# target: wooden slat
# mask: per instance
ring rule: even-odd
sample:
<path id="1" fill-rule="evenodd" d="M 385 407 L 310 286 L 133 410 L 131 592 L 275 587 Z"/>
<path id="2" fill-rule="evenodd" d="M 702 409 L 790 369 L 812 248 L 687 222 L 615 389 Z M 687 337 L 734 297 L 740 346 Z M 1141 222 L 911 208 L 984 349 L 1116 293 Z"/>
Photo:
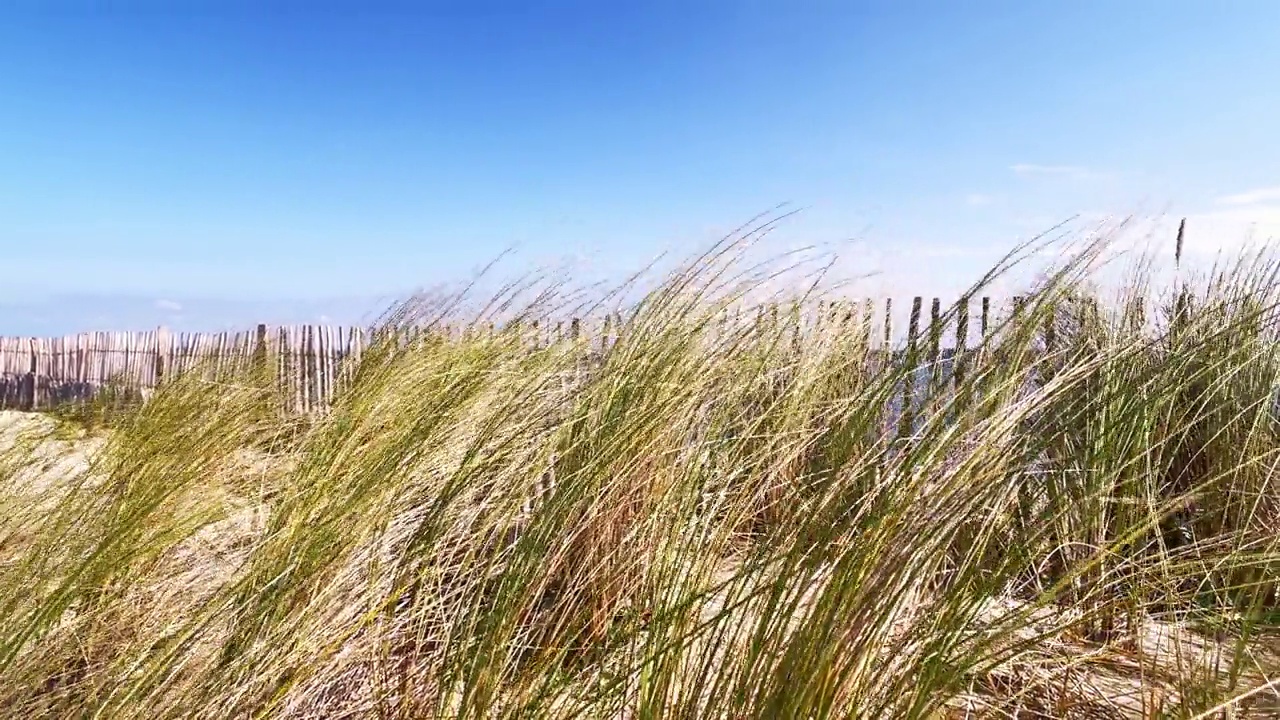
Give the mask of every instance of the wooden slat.
<path id="1" fill-rule="evenodd" d="M 913 433 L 914 416 L 913 399 L 915 395 L 915 373 L 919 364 L 918 359 L 918 346 L 919 324 L 922 305 L 922 298 L 918 296 L 913 298 L 909 320 L 908 332 L 904 357 L 905 375 L 901 395 L 902 402 L 899 431 L 899 438 L 907 438 Z"/>
<path id="2" fill-rule="evenodd" d="M 885 305 L 882 351 L 889 352 L 892 348 L 892 298 L 886 298 Z"/>

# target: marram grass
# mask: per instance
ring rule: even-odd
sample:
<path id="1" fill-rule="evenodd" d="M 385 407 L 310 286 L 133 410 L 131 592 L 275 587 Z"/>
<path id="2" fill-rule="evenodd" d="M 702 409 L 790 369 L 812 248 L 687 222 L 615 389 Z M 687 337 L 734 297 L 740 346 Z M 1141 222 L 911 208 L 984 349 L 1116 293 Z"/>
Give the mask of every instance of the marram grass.
<path id="1" fill-rule="evenodd" d="M 1275 717 L 1279 557 L 1277 265 L 1252 255 L 1133 313 L 1141 277 L 1117 303 L 1088 287 L 1098 247 L 1088 248 L 1045 279 L 989 341 L 956 359 L 958 378 L 890 359 L 867 344 L 857 312 L 820 319 L 734 314 L 766 270 L 742 271 L 729 244 L 700 257 L 641 300 L 604 353 L 591 337 L 542 346 L 529 341 L 529 320 L 555 297 L 518 308 L 510 291 L 488 306 L 512 320 L 497 331 L 372 350 L 328 413 L 312 418 L 285 418 L 264 375 L 180 378 L 87 439 L 29 422 L 0 444 L 0 714 L 5 717 L 198 718 L 624 718 Z M 919 388 L 902 423 L 903 383 Z M 820 297 L 820 286 L 802 286 L 793 301 Z"/>

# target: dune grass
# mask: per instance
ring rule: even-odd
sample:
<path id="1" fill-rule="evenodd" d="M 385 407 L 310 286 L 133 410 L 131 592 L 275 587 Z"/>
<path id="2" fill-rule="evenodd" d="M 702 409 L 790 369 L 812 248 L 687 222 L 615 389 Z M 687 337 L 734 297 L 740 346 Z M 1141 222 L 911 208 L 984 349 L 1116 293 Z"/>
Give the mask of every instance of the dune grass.
<path id="1" fill-rule="evenodd" d="M 265 375 L 189 376 L 166 385 L 146 404 L 115 416 L 91 453 L 63 431 L 32 430 L 0 448 L 0 714 L 6 717 L 645 718 L 1223 717 L 1273 716 L 1280 578 L 1277 397 L 1276 264 L 1265 255 L 1247 255 L 1136 313 L 1136 298 L 1153 296 L 1140 269 L 1116 300 L 1089 288 L 1103 245 L 1085 246 L 1029 292 L 1025 304 L 982 345 L 957 358 L 958 380 L 883 356 L 867 341 L 857 312 L 812 318 L 790 313 L 725 322 L 774 269 L 743 266 L 732 241 L 703 254 L 643 298 L 604 351 L 589 337 L 538 347 L 528 339 L 530 321 L 561 296 L 550 291 L 521 306 L 514 285 L 472 317 L 480 328 L 501 313 L 504 330 L 372 349 L 327 414 L 286 418 Z M 387 324 L 448 318 L 456 302 L 390 315 Z M 907 426 L 899 413 L 904 382 L 917 386 Z M 818 282 L 782 302 L 822 298 Z M 973 287 L 973 296 L 1010 265 L 1007 261 Z"/>

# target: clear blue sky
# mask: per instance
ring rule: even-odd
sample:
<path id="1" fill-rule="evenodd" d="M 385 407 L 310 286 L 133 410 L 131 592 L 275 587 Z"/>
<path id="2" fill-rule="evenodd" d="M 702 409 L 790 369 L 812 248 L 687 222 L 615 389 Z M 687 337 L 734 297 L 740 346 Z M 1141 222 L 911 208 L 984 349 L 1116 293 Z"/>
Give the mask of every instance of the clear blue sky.
<path id="1" fill-rule="evenodd" d="M 1280 129 L 1280 2 L 1166 0 L 1046 2 L 695 2 L 421 3 L 370 9 L 327 3 L 162 3 L 27 4 L 0 19 L 0 258 L 6 276 L 0 303 L 88 303 L 144 298 L 160 314 L 202 300 L 278 303 L 372 296 L 455 279 L 514 244 L 528 263 L 587 256 L 596 270 L 630 268 L 663 249 L 691 247 L 783 200 L 808 208 L 784 233 L 787 242 L 862 237 L 867 268 L 886 271 L 895 291 L 922 292 L 967 275 L 1017 238 L 1069 216 L 1153 208 L 1194 215 L 1204 228 L 1279 227 Z M 7 319 L 0 304 L 0 334 L 40 323 Z M 219 322 L 254 321 L 243 307 Z M 49 333 L 72 330 L 64 319 L 47 321 Z"/>

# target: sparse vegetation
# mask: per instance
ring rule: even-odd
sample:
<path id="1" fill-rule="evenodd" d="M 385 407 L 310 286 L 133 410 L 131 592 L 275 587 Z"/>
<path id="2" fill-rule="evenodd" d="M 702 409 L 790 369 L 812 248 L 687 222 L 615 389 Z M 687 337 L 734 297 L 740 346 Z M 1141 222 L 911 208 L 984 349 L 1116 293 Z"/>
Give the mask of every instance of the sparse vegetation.
<path id="1" fill-rule="evenodd" d="M 523 337 L 525 310 L 507 293 L 487 307 L 508 317 L 505 331 L 372 350 L 328 414 L 305 421 L 284 417 L 262 376 L 173 380 L 145 404 L 122 412 L 82 464 L 67 460 L 81 446 L 37 427 L 0 449 L 0 713 L 7 717 L 284 718 L 571 717 L 652 718 L 1275 717 L 1280 567 L 1280 433 L 1275 402 L 1280 372 L 1277 265 L 1267 256 L 1245 256 L 1140 317 L 1135 299 L 1150 295 L 1140 272 L 1115 302 L 1087 285 L 1103 245 L 1087 246 L 1033 288 L 1017 316 L 965 356 L 958 381 L 920 383 L 918 369 L 875 353 L 853 318 L 825 317 L 819 327 L 792 314 L 725 325 L 721 319 L 769 270 L 739 272 L 733 244 L 722 245 L 646 296 L 620 330 L 617 342 L 583 369 L 585 339 L 536 348 Z M 902 434 L 893 408 L 905 381 L 919 386 L 914 423 Z"/>

